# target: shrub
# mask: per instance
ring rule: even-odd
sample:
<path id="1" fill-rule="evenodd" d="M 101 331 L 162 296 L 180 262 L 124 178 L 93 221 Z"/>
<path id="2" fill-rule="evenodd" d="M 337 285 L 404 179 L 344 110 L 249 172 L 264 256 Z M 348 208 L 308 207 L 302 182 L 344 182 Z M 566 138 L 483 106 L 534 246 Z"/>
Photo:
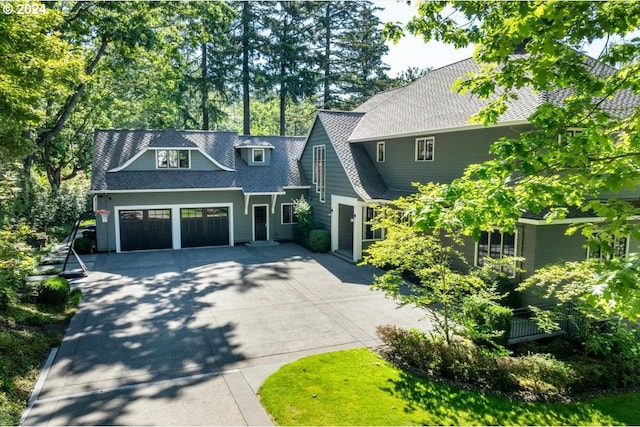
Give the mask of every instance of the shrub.
<path id="1" fill-rule="evenodd" d="M 410 366 L 430 374 L 433 374 L 436 368 L 437 354 L 434 343 L 422 332 L 416 329 L 406 330 L 390 325 L 383 325 L 376 328 L 378 334 L 384 343 L 390 347 L 394 353 L 402 358 L 402 360 Z"/>
<path id="2" fill-rule="evenodd" d="M 297 218 L 297 221 L 294 227 L 294 238 L 297 243 L 305 247 L 309 247 L 309 235 L 313 227 L 313 223 L 312 208 L 308 201 L 304 198 L 304 194 L 300 199 L 293 199 L 293 206 L 294 212 Z"/>
<path id="3" fill-rule="evenodd" d="M 52 277 L 44 280 L 40 283 L 39 293 L 39 297 L 42 303 L 52 305 L 62 305 L 68 302 L 71 292 L 69 281 L 61 277 Z"/>
<path id="4" fill-rule="evenodd" d="M 24 225 L 12 227 L 8 226 L 0 229 L 0 310 L 5 311 L 9 308 L 10 303 L 16 300 L 16 289 L 23 285 L 25 277 L 32 271 L 35 266 L 35 260 L 31 255 L 31 247 L 25 242 L 31 234 L 31 230 Z"/>
<path id="5" fill-rule="evenodd" d="M 504 307 L 495 302 L 494 299 L 482 293 L 471 295 L 464 299 L 463 303 L 461 320 L 463 328 L 463 335 L 470 339 L 475 345 L 492 350 L 500 349 L 507 345 L 511 330 L 512 312 L 510 308 Z"/>
<path id="6" fill-rule="evenodd" d="M 81 237 L 74 240 L 74 250 L 79 254 L 87 254 L 91 253 L 92 249 L 92 239 L 89 237 Z"/>
<path id="7" fill-rule="evenodd" d="M 309 237 L 309 247 L 312 251 L 321 253 L 329 251 L 331 246 L 330 236 L 330 232 L 326 230 L 322 229 L 315 229 L 310 232 Z"/>
<path id="8" fill-rule="evenodd" d="M 552 394 L 565 393 L 574 381 L 574 370 L 570 363 L 559 360 L 549 354 L 540 353 L 522 356 L 515 358 L 515 362 L 510 369 L 521 389 L 527 391 L 539 394 Z"/>

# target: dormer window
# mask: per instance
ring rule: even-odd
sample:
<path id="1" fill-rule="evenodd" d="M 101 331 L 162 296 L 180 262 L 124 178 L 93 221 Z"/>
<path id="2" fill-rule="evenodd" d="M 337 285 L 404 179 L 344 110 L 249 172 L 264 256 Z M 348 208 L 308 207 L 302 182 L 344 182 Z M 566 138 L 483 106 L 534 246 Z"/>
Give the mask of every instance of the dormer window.
<path id="1" fill-rule="evenodd" d="M 157 168 L 164 169 L 186 169 L 190 168 L 190 159 L 189 150 L 179 150 L 161 149 L 156 151 L 157 163 Z"/>
<path id="2" fill-rule="evenodd" d="M 265 150 L 262 148 L 253 148 L 252 151 L 252 158 L 254 163 L 264 163 L 265 161 Z"/>

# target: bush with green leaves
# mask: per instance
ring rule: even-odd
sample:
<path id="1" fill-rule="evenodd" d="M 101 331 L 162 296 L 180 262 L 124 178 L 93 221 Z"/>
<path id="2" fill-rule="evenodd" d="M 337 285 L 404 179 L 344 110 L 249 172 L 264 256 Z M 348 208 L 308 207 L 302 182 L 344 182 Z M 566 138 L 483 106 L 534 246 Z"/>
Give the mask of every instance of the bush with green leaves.
<path id="1" fill-rule="evenodd" d="M 303 194 L 300 199 L 293 199 L 293 209 L 297 219 L 294 229 L 294 238 L 297 243 L 308 248 L 309 242 L 309 237 L 310 233 L 313 228 L 313 214 L 312 207 L 309 202 L 305 199 Z"/>
<path id="2" fill-rule="evenodd" d="M 69 281 L 67 279 L 60 277 L 52 277 L 44 279 L 40 284 L 39 289 L 39 298 L 42 303 L 57 306 L 66 304 L 69 300 L 71 292 Z"/>
<path id="3" fill-rule="evenodd" d="M 609 391 L 624 388 L 640 387 L 640 357 L 609 357 L 605 359 L 578 357 L 559 358 L 549 353 L 544 353 L 551 347 L 539 344 L 527 346 L 531 350 L 514 356 L 502 355 L 486 351 L 470 342 L 456 340 L 448 344 L 440 337 L 415 330 L 408 330 L 388 325 L 377 327 L 378 334 L 390 350 L 393 360 L 411 369 L 428 375 L 528 398 L 547 399 L 562 399 L 583 393 L 591 393 L 597 390 Z"/>
<path id="4" fill-rule="evenodd" d="M 16 293 L 16 289 L 23 285 L 26 277 L 35 267 L 36 262 L 32 255 L 31 248 L 26 242 L 33 232 L 25 225 L 19 225 L 17 226 L 6 226 L 0 229 L 0 311 L 6 311 L 11 303 L 15 300 Z"/>
<path id="5" fill-rule="evenodd" d="M 74 240 L 74 250 L 79 254 L 88 254 L 92 252 L 93 240 L 89 237 L 79 237 Z"/>
<path id="6" fill-rule="evenodd" d="M 330 233 L 328 230 L 320 229 L 313 229 L 309 234 L 309 247 L 312 251 L 320 253 L 328 252 L 331 248 Z"/>
<path id="7" fill-rule="evenodd" d="M 395 357 L 411 368 L 428 375 L 470 384 L 480 387 L 503 391 L 513 391 L 516 386 L 516 381 L 508 370 L 504 368 L 502 357 L 483 350 L 468 342 L 456 340 L 449 343 L 437 335 L 431 335 L 415 330 L 408 330 L 389 325 L 377 327 L 377 332 L 383 341 L 391 350 Z"/>
<path id="8" fill-rule="evenodd" d="M 486 290 L 482 290 L 477 293 L 471 294 L 464 299 L 462 305 L 462 313 L 460 317 L 460 322 L 462 330 L 462 335 L 469 339 L 478 346 L 491 350 L 503 350 L 508 344 L 508 340 L 510 335 L 512 320 L 512 310 L 507 307 L 501 306 L 497 301 L 500 297 Z"/>

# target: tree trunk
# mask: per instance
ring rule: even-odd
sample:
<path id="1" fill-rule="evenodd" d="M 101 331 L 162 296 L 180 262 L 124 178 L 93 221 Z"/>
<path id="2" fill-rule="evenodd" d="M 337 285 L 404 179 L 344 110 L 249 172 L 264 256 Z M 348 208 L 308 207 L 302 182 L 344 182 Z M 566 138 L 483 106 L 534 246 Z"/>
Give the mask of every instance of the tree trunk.
<path id="1" fill-rule="evenodd" d="M 37 137 L 36 142 L 38 147 L 45 147 L 54 137 L 60 133 L 68 120 L 73 109 L 86 88 L 86 82 L 82 81 L 78 86 L 75 91 L 67 100 L 62 108 L 57 115 L 58 118 L 53 128 L 44 132 Z M 104 37 L 103 37 L 99 48 L 94 58 L 85 71 L 85 75 L 92 76 L 97 65 L 101 59 L 108 45 L 108 40 Z"/>
<path id="2" fill-rule="evenodd" d="M 331 18 L 330 14 L 331 10 L 331 2 L 327 2 L 326 4 L 324 28 L 325 34 L 325 50 L 323 68 L 323 91 L 324 89 L 323 98 L 323 109 L 331 109 L 330 90 L 330 57 L 331 51 L 330 47 L 331 39 Z"/>
<path id="3" fill-rule="evenodd" d="M 243 103 L 243 135 L 250 135 L 251 122 L 250 117 L 250 81 L 249 58 L 249 46 L 250 20 L 251 16 L 250 5 L 249 1 L 243 1 L 242 18 L 242 81 Z"/>
<path id="4" fill-rule="evenodd" d="M 286 107 L 286 97 L 287 93 L 286 74 L 286 68 L 283 60 L 280 67 L 280 109 L 279 114 L 280 132 L 280 136 L 284 136 L 286 133 L 286 113 L 285 115 Z"/>
<path id="5" fill-rule="evenodd" d="M 201 46 L 202 55 L 201 64 L 202 69 L 201 72 L 201 87 L 202 97 L 201 101 L 202 117 L 202 130 L 209 130 L 209 121 L 208 102 L 209 90 L 208 92 L 207 71 L 207 43 L 203 42 Z"/>

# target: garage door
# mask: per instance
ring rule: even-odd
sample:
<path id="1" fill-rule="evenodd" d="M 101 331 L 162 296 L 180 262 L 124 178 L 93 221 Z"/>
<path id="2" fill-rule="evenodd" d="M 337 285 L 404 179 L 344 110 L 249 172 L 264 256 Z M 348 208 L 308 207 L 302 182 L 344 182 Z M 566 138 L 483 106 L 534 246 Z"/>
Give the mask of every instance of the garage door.
<path id="1" fill-rule="evenodd" d="M 148 210 L 123 210 L 119 212 L 120 235 L 120 243 L 121 251 L 143 250 L 154 249 L 168 249 L 172 248 L 171 209 L 150 209 Z"/>
<path id="2" fill-rule="evenodd" d="M 181 220 L 181 248 L 192 247 L 210 246 L 229 245 L 229 225 L 228 208 L 224 207 L 212 207 L 210 208 L 183 208 L 180 210 Z"/>

